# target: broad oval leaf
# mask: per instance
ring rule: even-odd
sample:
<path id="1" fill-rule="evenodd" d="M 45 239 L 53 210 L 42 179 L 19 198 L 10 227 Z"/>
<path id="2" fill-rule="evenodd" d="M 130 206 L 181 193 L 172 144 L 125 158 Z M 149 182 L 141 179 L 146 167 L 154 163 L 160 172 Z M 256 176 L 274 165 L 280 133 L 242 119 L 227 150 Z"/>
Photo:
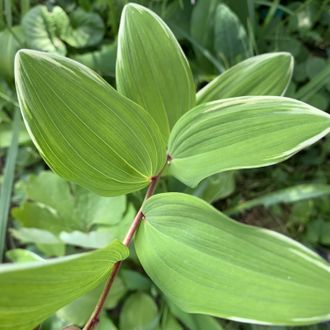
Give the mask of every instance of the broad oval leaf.
<path id="1" fill-rule="evenodd" d="M 178 193 L 166 193 L 149 198 L 143 208 L 145 218 L 138 231 L 135 244 L 137 254 L 145 270 L 158 287 L 179 307 L 186 312 L 208 314 L 243 322 L 269 324 L 294 325 L 316 323 L 330 319 L 330 297 L 328 293 L 330 286 L 330 267 L 322 258 L 302 245 L 278 233 L 238 223 L 230 219 L 205 202 L 195 197 Z"/>
<path id="2" fill-rule="evenodd" d="M 203 179 L 213 174 L 235 169 L 254 168 L 275 164 L 288 158 L 302 149 L 312 144 L 326 135 L 330 130 L 330 115 L 302 102 L 284 97 L 259 96 L 257 97 L 242 97 L 222 100 L 203 104 L 191 110 L 181 118 L 174 127 L 169 140 L 169 153 L 172 158 L 169 172 L 187 185 L 194 186 Z"/>
<path id="3" fill-rule="evenodd" d="M 101 224 L 108 226 L 112 226 L 122 221 L 126 208 L 126 196 L 106 197 L 100 196 L 77 185 L 71 184 L 52 172 L 50 171 L 42 171 L 37 176 L 31 175 L 24 182 L 20 182 L 21 190 L 25 192 L 24 202 L 21 203 L 19 207 L 12 208 L 12 216 L 24 227 L 47 230 L 57 235 L 63 232 L 87 232 L 91 230 L 93 226 Z M 107 234 L 107 242 L 113 237 Z"/>
<path id="4" fill-rule="evenodd" d="M 34 49 L 50 52 L 58 53 L 64 55 L 66 54 L 67 50 L 65 45 L 60 38 L 69 27 L 69 19 L 64 10 L 60 6 L 55 6 L 50 12 L 46 5 L 38 5 L 29 10 L 28 12 L 23 18 L 22 23 L 28 46 Z"/>
<path id="5" fill-rule="evenodd" d="M 160 329 L 158 328 L 159 318 L 159 314 L 158 310 L 157 305 L 153 299 L 147 294 L 142 292 L 137 292 L 132 294 L 126 299 L 121 311 L 120 318 L 120 329 L 125 330 L 136 330 L 140 329 L 153 330 Z"/>
<path id="6" fill-rule="evenodd" d="M 96 306 L 106 284 L 106 279 L 99 284 L 96 288 L 82 296 L 68 305 L 60 309 L 56 314 L 60 319 L 65 321 L 70 324 L 74 324 L 82 327 L 86 324 Z M 116 276 L 111 288 L 111 294 L 109 294 L 106 300 L 104 305 L 104 309 L 111 309 L 116 307 L 119 302 L 127 292 L 127 289 L 122 280 L 119 276 Z M 97 327 L 100 329 L 100 326 Z"/>
<path id="7" fill-rule="evenodd" d="M 91 70 L 75 61 L 57 55 L 28 50 L 18 52 L 16 59 L 15 77 L 19 101 L 25 123 L 36 146 L 48 165 L 58 174 L 83 186 L 99 194 L 108 196 L 124 194 L 141 189 L 149 183 L 152 176 L 157 174 L 164 165 L 166 155 L 165 146 L 158 128 L 150 115 L 140 107 L 118 93 L 105 81 Z"/>
<path id="8" fill-rule="evenodd" d="M 197 93 L 197 104 L 201 104 L 207 102 L 227 98 L 243 96 L 258 96 L 269 95 L 280 96 L 284 94 L 290 82 L 293 70 L 293 58 L 289 53 L 281 52 L 277 52 L 252 57 L 238 64 L 227 70 L 208 84 Z"/>
<path id="9" fill-rule="evenodd" d="M 148 9 L 136 4 L 125 5 L 122 15 L 118 39 L 118 50 L 116 68 L 116 79 L 118 91 L 142 106 L 151 114 L 159 126 L 163 136 L 167 139 L 171 128 L 180 117 L 195 104 L 195 89 L 189 64 L 173 34 L 167 26 L 158 16 Z"/>
<path id="10" fill-rule="evenodd" d="M 47 261 L 40 261 L 29 263 L 2 265 L 0 268 L 0 329 L 31 330 L 52 314 L 57 310 L 96 287 L 109 273 L 113 265 L 118 261 L 125 259 L 128 255 L 128 250 L 121 242 L 117 241 L 103 249 L 88 253 L 59 258 Z"/>

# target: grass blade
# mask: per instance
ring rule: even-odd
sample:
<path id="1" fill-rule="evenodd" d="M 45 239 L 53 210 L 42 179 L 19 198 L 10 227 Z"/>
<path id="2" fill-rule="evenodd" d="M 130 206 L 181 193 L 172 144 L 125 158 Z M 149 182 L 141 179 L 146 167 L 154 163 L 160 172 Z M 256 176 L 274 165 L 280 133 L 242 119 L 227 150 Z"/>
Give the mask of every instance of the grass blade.
<path id="1" fill-rule="evenodd" d="M 295 93 L 295 98 L 299 99 L 306 102 L 330 81 L 330 64 L 329 64 L 310 81 L 298 90 L 296 94 Z"/>
<path id="2" fill-rule="evenodd" d="M 4 250 L 6 232 L 8 216 L 9 209 L 14 178 L 15 169 L 15 165 L 18 148 L 18 138 L 19 132 L 20 114 L 18 108 L 15 112 L 13 123 L 13 133 L 11 142 L 10 146 L 8 150 L 4 172 L 4 177 L 3 184 L 1 188 L 0 203 L 0 261 L 2 261 Z"/>
<path id="3" fill-rule="evenodd" d="M 292 203 L 308 199 L 316 198 L 324 196 L 330 194 L 330 185 L 322 184 L 303 184 L 279 190 L 245 202 L 241 203 L 234 207 L 225 211 L 226 215 L 231 215 L 236 214 L 251 208 L 262 205 L 266 207 L 282 203 Z"/>

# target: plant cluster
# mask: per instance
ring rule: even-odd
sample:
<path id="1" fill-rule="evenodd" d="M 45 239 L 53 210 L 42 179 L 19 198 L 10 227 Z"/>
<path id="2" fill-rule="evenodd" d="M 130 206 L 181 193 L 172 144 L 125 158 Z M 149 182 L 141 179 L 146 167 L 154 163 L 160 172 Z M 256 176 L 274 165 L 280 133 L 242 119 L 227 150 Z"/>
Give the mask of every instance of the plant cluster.
<path id="1" fill-rule="evenodd" d="M 249 0 L 243 6 L 233 2 L 211 0 L 194 3 L 187 1 L 143 2 L 154 11 L 140 5 L 101 1 L 57 4 L 51 8 L 40 4 L 29 8 L 29 1 L 22 1 L 19 8 L 11 8 L 14 16 L 8 15 L 9 1 L 5 7 L 6 16 L 0 38 L 8 51 L 0 71 L 5 80 L 1 81 L 0 146 L 8 148 L 0 201 L 1 257 L 3 253 L 7 215 L 11 201 L 13 222 L 7 236 L 6 258 L 14 263 L 0 266 L 0 329 L 57 329 L 72 325 L 92 329 L 147 329 L 180 330 L 263 329 L 258 324 L 285 326 L 308 325 L 308 329 L 322 329 L 323 325 L 312 325 L 329 320 L 329 264 L 314 251 L 277 232 L 240 223 L 227 217 L 239 215 L 244 222 L 265 226 L 298 238 L 313 246 L 322 244 L 322 254 L 330 242 L 327 196 L 330 192 L 326 167 L 328 151 L 327 140 L 277 167 L 258 169 L 281 162 L 326 136 L 330 129 L 330 115 L 316 108 L 327 109 L 327 61 L 312 54 L 312 46 L 326 52 L 326 5 L 317 7 L 313 1 L 287 6 L 259 1 L 254 12 Z M 288 47 L 299 43 L 302 53 L 294 54 L 298 61 L 298 69 L 294 69 L 293 57 L 287 52 L 279 51 L 253 56 L 257 51 L 290 50 L 278 44 L 288 38 Z M 302 174 L 295 170 L 317 164 L 318 172 Z M 10 200 L 15 168 L 17 179 L 14 195 Z M 16 103 L 13 85 L 14 55 L 17 51 L 15 62 Z M 274 39 L 268 39 L 269 31 L 280 31 Z M 259 224 L 256 211 L 267 218 Z M 26 126 L 19 121 L 18 103 Z M 314 33 L 304 28 L 308 19 Z M 270 221 L 279 219 L 279 229 Z M 37 150 L 52 172 L 43 164 Z M 249 189 L 259 190 L 254 197 Z M 21 25 L 15 25 L 20 14 Z M 177 40 L 183 45 L 187 58 Z"/>

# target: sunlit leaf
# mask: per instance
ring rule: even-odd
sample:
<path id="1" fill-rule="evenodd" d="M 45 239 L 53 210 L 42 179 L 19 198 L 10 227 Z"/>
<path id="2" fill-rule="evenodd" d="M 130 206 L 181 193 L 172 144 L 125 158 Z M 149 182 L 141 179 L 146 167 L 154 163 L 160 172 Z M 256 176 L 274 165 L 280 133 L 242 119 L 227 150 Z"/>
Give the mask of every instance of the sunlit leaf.
<path id="1" fill-rule="evenodd" d="M 190 109 L 195 104 L 195 88 L 188 62 L 173 34 L 161 19 L 151 11 L 137 4 L 130 4 L 125 6 L 122 16 L 118 40 L 118 50 L 116 72 L 116 83 L 119 91 L 146 109 L 157 122 L 164 137 L 167 138 L 171 129 L 180 116 Z"/>
<path id="2" fill-rule="evenodd" d="M 28 228 L 23 227 L 16 229 L 11 229 L 10 232 L 12 236 L 23 244 L 35 244 L 37 248 L 40 252 L 47 257 L 56 256 L 64 256 L 66 251 L 65 244 L 55 235 L 51 232 L 47 230 L 35 228 Z"/>
<path id="3" fill-rule="evenodd" d="M 28 50 L 18 52 L 16 59 L 15 75 L 18 95 L 22 113 L 30 134 L 37 148 L 47 163 L 56 173 L 85 187 L 101 195 L 109 196 L 125 194 L 134 191 L 139 190 L 148 185 L 152 176 L 156 175 L 164 165 L 166 152 L 158 127 L 149 114 L 137 105 L 119 94 L 105 81 L 91 70 L 75 61 L 57 55 Z"/>
<path id="4" fill-rule="evenodd" d="M 309 324 L 328 320 L 330 316 L 330 297 L 328 293 L 330 285 L 330 265 L 316 254 L 302 245 L 282 235 L 275 232 L 246 225 L 233 221 L 205 202 L 195 197 L 177 193 L 158 194 L 148 200 L 142 209 L 145 217 L 138 231 L 135 244 L 137 254 L 144 268 L 153 281 L 165 294 L 168 298 L 185 312 L 207 314 L 243 322 L 268 324 L 291 325 Z"/>
<path id="5" fill-rule="evenodd" d="M 168 149 L 172 159 L 168 172 L 189 186 L 195 186 L 203 179 L 213 174 L 235 169 L 254 168 L 275 164 L 286 159 L 324 137 L 330 130 L 330 116 L 326 113 L 299 101 L 282 97 L 244 97 L 227 99 L 200 105 L 187 113 L 178 121 L 171 133 Z"/>
<path id="6" fill-rule="evenodd" d="M 25 200 L 20 206 L 13 209 L 12 216 L 24 226 L 48 230 L 55 234 L 65 231 L 69 232 L 78 230 L 84 232 L 89 231 L 92 226 L 97 224 L 110 225 L 114 225 L 122 220 L 126 209 L 126 199 L 125 195 L 113 197 L 103 197 L 96 194 L 81 187 L 67 182 L 63 179 L 50 171 L 43 171 L 36 176 L 32 175 L 28 178 L 27 182 L 21 182 L 21 188 L 25 193 Z"/>
<path id="7" fill-rule="evenodd" d="M 252 57 L 232 67 L 213 80 L 197 93 L 197 103 L 199 104 L 220 99 L 243 96 L 259 96 L 268 95 L 281 96 L 285 91 L 291 79 L 293 67 L 293 57 L 288 53 L 270 53 Z"/>
<path id="8" fill-rule="evenodd" d="M 23 243 L 25 244 L 29 243 L 46 244 L 62 244 L 61 240 L 58 238 L 52 233 L 48 231 L 36 228 L 23 228 L 25 227 L 18 229 L 11 229 L 11 232 L 14 237 L 19 240 Z"/>
<path id="9" fill-rule="evenodd" d="M 16 248 L 18 249 L 13 249 L 6 252 L 6 257 L 11 261 L 15 263 L 21 263 L 35 261 L 40 261 L 45 260 L 35 253 L 26 249 L 22 249 Z"/>
<path id="10" fill-rule="evenodd" d="M 120 260 L 125 259 L 128 255 L 128 249 L 117 241 L 106 248 L 89 253 L 81 254 L 46 261 L 8 265 L 2 265 L 0 268 L 0 329 L 31 330 L 41 322 L 60 308 L 96 287 L 109 273 L 114 263 Z"/>

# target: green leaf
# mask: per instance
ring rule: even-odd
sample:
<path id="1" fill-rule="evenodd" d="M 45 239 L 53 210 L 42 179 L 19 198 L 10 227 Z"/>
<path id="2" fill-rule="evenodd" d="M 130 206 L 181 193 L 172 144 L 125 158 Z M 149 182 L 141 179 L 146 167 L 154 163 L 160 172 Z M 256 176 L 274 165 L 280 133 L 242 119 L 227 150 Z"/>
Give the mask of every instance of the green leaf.
<path id="1" fill-rule="evenodd" d="M 40 261 L 45 260 L 35 253 L 26 249 L 22 249 L 16 248 L 18 249 L 13 249 L 6 252 L 6 257 L 11 261 L 15 263 L 22 263 L 34 261 Z"/>
<path id="2" fill-rule="evenodd" d="M 184 192 L 198 197 L 208 202 L 212 203 L 220 199 L 224 199 L 230 195 L 235 191 L 235 181 L 234 172 L 227 172 L 225 173 L 219 173 L 207 178 L 199 183 L 196 188 L 187 188 Z"/>
<path id="3" fill-rule="evenodd" d="M 0 46 L 1 44 L 0 53 L 0 77 L 3 77 L 9 81 L 12 81 L 14 77 L 14 57 L 16 52 L 21 48 L 22 48 L 22 44 L 24 40 L 23 30 L 20 26 L 16 26 L 10 29 L 6 29 L 0 32 Z"/>
<path id="4" fill-rule="evenodd" d="M 307 101 L 311 99 L 317 92 L 325 86 L 330 83 L 330 64 L 328 64 L 324 69 L 314 76 L 312 80 L 311 80 L 300 88 L 297 92 L 295 96 L 297 98 L 302 100 L 303 101 Z"/>
<path id="5" fill-rule="evenodd" d="M 238 223 L 230 219 L 205 202 L 195 197 L 177 193 L 158 194 L 147 200 L 143 208 L 145 218 L 139 228 L 135 241 L 136 252 L 145 270 L 157 286 L 181 309 L 186 312 L 207 314 L 243 322 L 268 324 L 291 325 L 309 324 L 328 320 L 330 316 L 330 299 L 328 292 L 330 285 L 330 265 L 316 254 L 302 245 L 278 233 Z"/>
<path id="6" fill-rule="evenodd" d="M 11 203 L 11 197 L 14 181 L 16 160 L 17 156 L 18 148 L 18 143 L 19 125 L 21 120 L 20 115 L 18 109 L 15 109 L 15 111 L 12 129 L 12 139 L 7 154 L 6 158 L 6 162 L 3 175 L 4 177 L 1 188 L 0 203 L 0 263 L 2 260 L 5 247 L 5 243 L 6 235 L 8 220 L 8 215 Z"/>
<path id="7" fill-rule="evenodd" d="M 71 46 L 76 48 L 80 48 L 97 45 L 102 39 L 104 35 L 105 29 L 103 21 L 101 17 L 97 13 L 85 12 L 83 9 L 79 8 L 70 13 L 70 25 L 63 35 L 62 34 L 62 39 L 66 42 Z"/>
<path id="8" fill-rule="evenodd" d="M 65 256 L 65 244 L 55 235 L 49 231 L 36 228 L 27 228 L 23 227 L 18 229 L 11 229 L 10 231 L 13 237 L 20 241 L 22 244 L 26 244 L 30 243 L 35 244 L 38 249 L 47 257 L 54 256 Z"/>
<path id="9" fill-rule="evenodd" d="M 13 217 L 26 227 L 31 227 L 48 230 L 55 234 L 65 231 L 71 232 L 76 230 L 84 232 L 88 231 L 92 226 L 97 224 L 108 225 L 114 225 L 118 223 L 123 219 L 126 208 L 126 199 L 125 195 L 113 197 L 103 197 L 74 184 L 70 184 L 60 177 L 49 171 L 42 171 L 37 176 L 31 175 L 26 182 L 22 182 L 21 186 L 25 193 L 25 201 L 19 206 L 12 210 Z"/>
<path id="10" fill-rule="evenodd" d="M 230 170 L 267 166 L 277 163 L 286 159 L 325 136 L 330 130 L 330 115 L 304 103 L 289 98 L 265 96 L 245 97 L 227 99 L 203 104 L 191 110 L 180 119 L 172 130 L 169 142 L 169 153 L 172 158 L 169 172 L 187 185 L 194 186 L 203 179 L 213 174 Z"/>
<path id="11" fill-rule="evenodd" d="M 99 323 L 98 324 L 98 329 L 96 330 L 117 330 L 117 328 L 114 324 L 105 313 L 101 314 Z"/>
<path id="12" fill-rule="evenodd" d="M 183 328 L 175 318 L 170 311 L 169 308 L 165 308 L 163 312 L 160 329 L 163 330 L 183 330 Z"/>
<path id="13" fill-rule="evenodd" d="M 23 228 L 25 227 L 18 229 L 12 229 L 11 232 L 14 237 L 19 240 L 24 244 L 28 243 L 45 244 L 51 244 L 49 245 L 58 244 L 62 244 L 61 240 L 58 238 L 52 233 L 48 231 L 36 228 Z"/>
<path id="14" fill-rule="evenodd" d="M 199 65 L 208 73 L 214 71 L 214 65 L 210 65 L 210 61 L 203 54 L 202 50 L 206 50 L 213 54 L 214 54 L 215 22 L 215 15 L 217 6 L 221 4 L 222 0 L 211 0 L 207 1 L 199 1 L 195 4 L 192 12 L 191 23 L 191 38 L 195 41 L 194 48 Z"/>
<path id="15" fill-rule="evenodd" d="M 76 55 L 72 56 L 73 59 L 89 67 L 94 70 L 98 73 L 104 76 L 115 76 L 116 57 L 117 47 L 116 42 L 111 44 L 106 44 L 102 45 L 101 49 L 94 51 Z"/>
<path id="16" fill-rule="evenodd" d="M 292 203 L 308 199 L 321 197 L 330 194 L 330 185 L 322 184 L 302 184 L 299 185 L 283 189 L 273 192 L 264 195 L 251 200 L 246 201 L 232 208 L 225 211 L 226 214 L 235 214 L 254 207 L 259 205 L 263 205 L 267 207 L 281 203 Z"/>
<path id="17" fill-rule="evenodd" d="M 218 321 L 214 318 L 212 316 L 200 314 L 193 314 L 185 313 L 172 303 L 169 303 L 170 309 L 174 316 L 178 319 L 190 330 L 223 330 L 223 329 Z"/>
<path id="18" fill-rule="evenodd" d="M 97 229 L 96 231 L 92 231 L 88 233 L 80 232 L 81 231 L 66 232 L 64 231 L 60 233 L 59 237 L 61 241 L 67 244 L 85 248 L 100 248 L 105 246 L 109 244 L 114 238 L 111 230 L 105 230 L 101 231 Z"/>
<path id="19" fill-rule="evenodd" d="M 138 292 L 131 295 L 126 299 L 121 311 L 120 318 L 120 330 L 152 330 L 157 329 L 159 318 L 157 305 L 150 296 L 142 292 Z"/>
<path id="20" fill-rule="evenodd" d="M 150 290 L 151 286 L 151 281 L 146 277 L 139 272 L 128 269 L 123 269 L 120 274 L 128 290 L 135 290 L 146 291 Z"/>
<path id="21" fill-rule="evenodd" d="M 79 326 L 83 326 L 87 321 L 92 313 L 96 305 L 105 285 L 105 282 L 102 282 L 98 287 L 84 295 L 79 298 L 70 304 L 64 307 L 57 312 L 57 316 L 58 316 L 63 320 L 70 322 L 70 324 L 74 324 Z M 111 289 L 111 293 L 108 297 L 105 303 L 104 307 L 107 309 L 115 307 L 126 292 L 127 291 L 121 278 L 117 276 L 113 284 Z"/>
<path id="22" fill-rule="evenodd" d="M 214 48 L 218 57 L 222 59 L 224 63 L 227 67 L 232 65 L 249 56 L 250 53 L 248 48 L 247 35 L 244 27 L 239 19 L 231 9 L 224 4 L 221 4 L 217 6 L 215 13 L 215 31 Z"/>
<path id="23" fill-rule="evenodd" d="M 62 7 L 56 6 L 50 12 L 46 5 L 38 5 L 29 10 L 28 13 L 23 18 L 22 23 L 28 46 L 34 49 L 65 55 L 67 51 L 65 44 L 61 41 L 61 36 L 65 33 L 69 26 L 69 19 Z"/>
<path id="24" fill-rule="evenodd" d="M 15 77 L 20 107 L 28 130 L 37 148 L 47 163 L 56 173 L 89 189 L 100 195 L 111 196 L 124 194 L 141 189 L 148 185 L 152 176 L 156 175 L 164 165 L 166 155 L 165 146 L 156 123 L 152 120 L 151 116 L 140 107 L 118 93 L 105 81 L 91 70 L 75 61 L 57 55 L 28 50 L 20 50 L 16 57 Z"/>
<path id="25" fill-rule="evenodd" d="M 118 241 L 116 241 L 106 248 L 89 253 L 81 254 L 46 261 L 28 263 L 13 265 L 2 265 L 0 268 L 0 289 L 1 293 L 0 300 L 0 329 L 30 330 L 55 312 L 55 311 L 96 287 L 109 273 L 114 263 L 124 259 L 128 256 L 128 249 Z"/>
<path id="26" fill-rule="evenodd" d="M 10 146 L 13 137 L 13 133 L 12 126 L 10 123 L 1 123 L 0 126 L 0 148 L 6 148 Z M 31 141 L 28 133 L 22 120 L 21 120 L 19 124 L 18 144 L 20 145 L 25 143 Z"/>
<path id="27" fill-rule="evenodd" d="M 285 92 L 291 79 L 293 68 L 293 57 L 288 53 L 281 52 L 277 53 L 270 53 L 252 57 L 242 62 L 227 70 L 212 81 L 197 93 L 197 104 L 201 104 L 207 102 L 226 98 L 244 96 L 258 96 L 269 95 L 280 96 Z"/>
<path id="28" fill-rule="evenodd" d="M 177 120 L 195 104 L 195 89 L 192 76 L 188 62 L 173 34 L 161 19 L 151 11 L 137 4 L 127 4 L 123 10 L 118 39 L 118 48 L 116 72 L 117 87 L 120 92 L 142 106 L 150 113 L 159 126 L 164 138 L 167 139 L 171 129 Z"/>

